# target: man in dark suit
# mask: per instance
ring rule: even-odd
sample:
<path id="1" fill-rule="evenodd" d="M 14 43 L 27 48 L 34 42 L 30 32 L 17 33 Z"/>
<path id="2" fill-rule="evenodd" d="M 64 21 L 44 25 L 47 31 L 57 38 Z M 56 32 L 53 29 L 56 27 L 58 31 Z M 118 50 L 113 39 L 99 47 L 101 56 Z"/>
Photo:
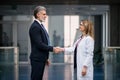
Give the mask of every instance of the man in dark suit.
<path id="1" fill-rule="evenodd" d="M 37 6 L 34 10 L 34 15 L 35 19 L 31 26 L 29 30 L 29 34 L 31 43 L 31 52 L 30 56 L 31 70 L 31 80 L 42 80 L 44 71 L 45 65 L 49 57 L 49 51 L 55 51 L 53 52 L 58 53 L 59 51 L 58 47 L 56 47 L 50 46 L 49 36 L 46 30 L 42 24 L 42 22 L 44 22 L 47 15 L 46 14 L 46 8 L 42 6 Z"/>

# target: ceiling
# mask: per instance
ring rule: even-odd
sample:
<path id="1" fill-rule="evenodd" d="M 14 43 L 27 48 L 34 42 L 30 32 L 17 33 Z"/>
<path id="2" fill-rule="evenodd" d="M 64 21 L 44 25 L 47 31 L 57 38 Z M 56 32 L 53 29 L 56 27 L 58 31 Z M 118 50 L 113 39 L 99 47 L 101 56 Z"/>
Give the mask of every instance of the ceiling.
<path id="1" fill-rule="evenodd" d="M 10 0 L 6 1 L 8 0 L 4 1 L 6 0 L 1 0 L 0 3 L 0 5 L 40 5 L 38 4 L 42 5 L 40 4 L 45 5 L 59 5 L 57 4 L 64 5 L 72 5 L 70 4 L 75 5 L 84 5 L 82 4 L 86 5 L 90 5 L 90 4 L 94 5 L 98 4 L 96 5 L 105 4 L 103 5 L 115 4 L 120 4 L 120 0 Z"/>
<path id="2" fill-rule="evenodd" d="M 75 5 L 82 5 L 80 4 L 84 5 L 83 4 L 87 5 L 92 4 L 92 5 L 97 4 L 97 5 L 102 4 L 108 4 L 106 5 L 111 4 L 120 4 L 120 0 L 12 0 L 4 1 L 6 0 L 1 0 L 0 3 L 0 5 L 37 5 L 41 4 L 46 5 L 59 5 L 57 4 L 63 5 L 61 4 L 66 5 L 72 5 L 70 4 Z"/>
<path id="3" fill-rule="evenodd" d="M 53 5 L 51 6 L 47 6 L 47 7 L 49 14 L 55 14 L 53 15 L 57 14 L 61 14 L 68 15 L 66 14 L 73 15 L 91 15 L 102 14 L 108 11 L 109 11 L 109 6 L 107 5 Z"/>
<path id="4" fill-rule="evenodd" d="M 98 15 L 103 14 L 109 11 L 109 5 L 44 5 L 47 9 L 48 16 L 49 15 Z M 33 12 L 33 10 L 36 5 L 14 5 L 16 6 L 12 5 L 14 6 L 10 5 L 1 5 L 0 7 L 0 11 L 1 11 L 0 15 L 31 15 Z"/>
<path id="5" fill-rule="evenodd" d="M 48 15 L 95 15 L 104 14 L 104 13 L 109 11 L 110 10 L 109 7 L 111 5 L 120 5 L 120 0 L 8 0 L 10 1 L 1 0 L 0 5 L 0 11 L 1 11 L 0 15 L 20 15 L 18 14 L 23 15 L 31 15 L 35 6 L 40 5 L 44 5 L 47 9 Z"/>

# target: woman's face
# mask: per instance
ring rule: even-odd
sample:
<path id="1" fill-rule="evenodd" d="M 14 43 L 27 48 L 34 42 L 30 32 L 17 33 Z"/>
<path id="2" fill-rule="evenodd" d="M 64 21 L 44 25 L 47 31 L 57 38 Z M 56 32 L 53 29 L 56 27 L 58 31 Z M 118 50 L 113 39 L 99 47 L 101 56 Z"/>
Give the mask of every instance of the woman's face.
<path id="1" fill-rule="evenodd" d="M 85 27 L 81 21 L 80 26 L 79 28 L 81 32 L 85 32 Z"/>

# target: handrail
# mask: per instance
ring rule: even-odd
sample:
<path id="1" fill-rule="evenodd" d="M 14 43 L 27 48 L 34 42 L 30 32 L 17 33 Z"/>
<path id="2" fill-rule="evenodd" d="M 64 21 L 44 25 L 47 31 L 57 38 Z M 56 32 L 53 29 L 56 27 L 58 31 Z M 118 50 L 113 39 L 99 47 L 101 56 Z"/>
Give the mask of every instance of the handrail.
<path id="1" fill-rule="evenodd" d="M 14 55 L 13 53 L 14 59 L 14 64 L 18 64 L 18 59 L 19 61 L 18 57 L 19 59 L 18 53 L 19 55 L 19 51 L 18 47 L 12 47 L 14 46 L 10 47 L 0 47 L 0 49 L 13 49 L 14 51 Z"/>
<path id="2" fill-rule="evenodd" d="M 105 51 L 113 51 L 120 50 L 120 47 L 106 47 L 102 49 Z"/>
<path id="3" fill-rule="evenodd" d="M 111 48 L 112 49 L 120 49 L 120 47 L 118 46 L 114 46 L 116 47 L 105 47 L 109 49 Z"/>
<path id="4" fill-rule="evenodd" d="M 0 49 L 9 49 L 13 48 L 17 48 L 19 47 L 15 47 L 11 46 L 12 47 L 0 47 Z"/>

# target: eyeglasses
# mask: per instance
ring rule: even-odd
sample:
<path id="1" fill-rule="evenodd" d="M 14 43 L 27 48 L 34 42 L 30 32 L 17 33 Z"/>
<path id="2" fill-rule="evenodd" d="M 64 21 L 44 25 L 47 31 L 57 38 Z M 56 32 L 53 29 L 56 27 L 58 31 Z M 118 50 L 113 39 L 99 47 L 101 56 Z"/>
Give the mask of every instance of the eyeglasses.
<path id="1" fill-rule="evenodd" d="M 80 26 L 85 26 L 82 24 L 80 24 Z"/>

